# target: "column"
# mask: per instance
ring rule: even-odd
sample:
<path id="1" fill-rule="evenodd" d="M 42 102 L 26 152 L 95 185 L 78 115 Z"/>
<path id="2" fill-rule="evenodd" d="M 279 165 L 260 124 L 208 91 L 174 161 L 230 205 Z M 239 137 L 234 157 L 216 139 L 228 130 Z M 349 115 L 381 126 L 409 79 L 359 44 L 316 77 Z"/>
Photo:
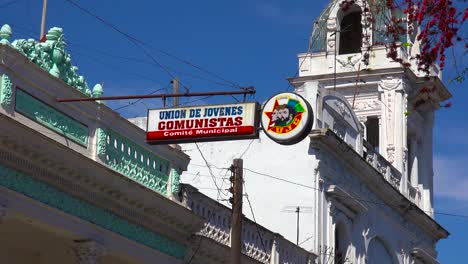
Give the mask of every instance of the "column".
<path id="1" fill-rule="evenodd" d="M 180 179 L 181 171 L 171 166 L 169 175 L 168 179 L 167 190 L 167 195 L 169 199 L 174 200 L 179 200 L 178 196 L 180 189 Z"/>
<path id="2" fill-rule="evenodd" d="M 383 156 L 385 156 L 385 152 L 384 151 L 387 147 L 387 142 L 386 138 L 387 134 L 386 132 L 387 124 L 383 124 L 382 117 L 382 115 L 380 115 L 379 117 L 378 115 L 379 133 L 379 143 L 378 150 L 374 149 L 375 152 L 377 152 Z"/>
<path id="3" fill-rule="evenodd" d="M 395 90 L 394 98 L 394 117 L 395 121 L 394 134 L 394 145 L 395 143 L 394 152 L 394 161 L 393 166 L 397 168 L 402 174 L 404 177 L 404 170 L 403 166 L 404 162 L 403 159 L 404 157 L 403 152 L 405 148 L 406 142 L 405 132 L 406 128 L 404 110 L 405 105 L 404 102 L 404 90 L 400 87 Z M 402 180 L 403 186 L 407 182 Z"/>
<path id="4" fill-rule="evenodd" d="M 94 241 L 90 240 L 84 240 L 80 241 L 75 241 L 73 249 L 74 249 L 76 256 L 78 260 L 78 264 L 97 264 L 99 263 L 98 259 L 105 254 L 105 250 L 103 246 L 100 244 Z"/>
<path id="5" fill-rule="evenodd" d="M 279 264 L 279 258 L 280 260 L 279 253 L 279 247 L 278 243 L 279 235 L 277 236 L 275 236 L 273 241 L 270 258 L 270 263 L 268 264 Z"/>
<path id="6" fill-rule="evenodd" d="M 421 171 L 419 179 L 420 183 L 422 186 L 424 210 L 433 212 L 432 204 L 433 198 L 433 136 L 434 114 L 433 110 L 430 110 L 422 113 L 424 120 L 424 134 L 422 140 L 421 150 L 423 150 L 418 153 L 421 153 L 420 166 Z M 433 216 L 432 212 L 430 215 Z"/>
<path id="7" fill-rule="evenodd" d="M 409 155 L 410 159 L 413 161 L 409 164 L 411 164 L 411 168 L 409 168 L 410 172 L 410 177 L 411 185 L 415 187 L 417 187 L 419 182 L 418 171 L 418 142 L 416 139 L 412 138 L 410 141 L 410 149 L 411 153 Z"/>

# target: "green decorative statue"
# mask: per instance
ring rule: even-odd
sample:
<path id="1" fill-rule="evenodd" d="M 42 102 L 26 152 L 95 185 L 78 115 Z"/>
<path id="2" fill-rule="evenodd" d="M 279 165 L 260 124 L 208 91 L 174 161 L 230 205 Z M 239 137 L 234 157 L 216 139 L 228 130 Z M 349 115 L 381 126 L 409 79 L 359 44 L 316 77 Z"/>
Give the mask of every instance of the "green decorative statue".
<path id="1" fill-rule="evenodd" d="M 66 51 L 66 45 L 64 38 L 63 30 L 57 27 L 53 27 L 46 33 L 46 42 L 39 42 L 33 39 L 23 39 L 15 40 L 11 45 L 33 62 L 54 76 L 61 79 L 71 86 L 74 87 L 88 97 L 92 96 L 91 91 L 83 76 L 78 75 L 78 67 L 71 65 L 71 56 Z M 4 40 L 0 33 L 2 40 Z"/>

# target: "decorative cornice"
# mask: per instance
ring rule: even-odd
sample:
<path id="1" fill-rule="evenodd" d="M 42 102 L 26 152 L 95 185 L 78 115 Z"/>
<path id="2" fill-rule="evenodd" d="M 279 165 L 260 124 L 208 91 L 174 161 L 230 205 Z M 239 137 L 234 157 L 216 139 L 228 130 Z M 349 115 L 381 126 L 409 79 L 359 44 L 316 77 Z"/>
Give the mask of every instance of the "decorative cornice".
<path id="1" fill-rule="evenodd" d="M 16 85 L 16 79 L 25 91 L 33 95 L 44 102 L 49 102 L 57 109 L 63 109 L 63 112 L 86 124 L 90 128 L 96 126 L 106 128 L 110 128 L 126 135 L 131 135 L 131 139 L 136 143 L 143 146 L 152 152 L 168 160 L 171 164 L 182 170 L 186 170 L 190 159 L 188 155 L 179 150 L 166 145 L 161 145 L 147 146 L 145 139 L 145 132 L 131 123 L 103 104 L 88 102 L 80 102 L 73 104 L 61 104 L 60 107 L 55 107 L 56 96 L 59 95 L 64 98 L 73 98 L 83 96 L 81 92 L 71 87 L 65 82 L 59 79 L 55 78 L 32 62 L 17 50 L 9 45 L 0 45 L 0 64 L 3 73 L 7 71 L 9 76 Z M 90 135 L 94 135 L 94 131 L 90 131 Z M 13 115 L 9 117 L 16 119 Z"/>
<path id="2" fill-rule="evenodd" d="M 351 195 L 345 191 L 341 188 L 335 185 L 332 185 L 327 188 L 326 193 L 336 201 L 348 210 L 343 210 L 343 214 L 344 213 L 349 217 L 353 219 L 355 215 L 363 212 L 367 210 L 367 208 L 360 202 Z"/>
<path id="3" fill-rule="evenodd" d="M 183 259 L 185 255 L 186 250 L 185 246 L 160 235 L 142 226 L 131 223 L 127 220 L 116 215 L 105 209 L 98 207 L 49 185 L 43 182 L 34 179 L 12 169 L 0 165 L 0 185 L 11 190 L 18 192 L 40 202 L 94 224 L 103 228 L 121 235 L 129 239 L 179 259 Z"/>
<path id="4" fill-rule="evenodd" d="M 12 82 L 9 76 L 5 74 L 4 73 L 1 77 L 1 81 L 0 104 L 4 106 L 5 107 L 10 108 L 12 104 L 13 96 L 13 87 Z"/>
<path id="5" fill-rule="evenodd" d="M 191 212 L 177 201 L 172 201 L 166 197 L 130 180 L 125 176 L 90 157 L 64 147 L 57 143 L 39 135 L 34 131 L 7 118 L 0 118 L 0 128 L 3 132 L 0 136 L 0 164 L 4 164 L 12 168 L 16 168 L 23 173 L 57 187 L 75 196 L 92 202 L 98 206 L 105 208 L 127 219 L 165 235 L 181 243 L 185 243 L 187 237 L 195 232 L 199 231 L 202 226 L 202 220 Z M 28 142 L 34 142 L 34 146 Z"/>
<path id="6" fill-rule="evenodd" d="M 88 144 L 88 136 L 89 132 L 88 127 L 82 124 L 68 116 L 44 103 L 25 92 L 20 89 L 16 89 L 16 94 L 15 105 L 16 111 L 39 123 L 56 132 L 63 135 L 76 142 L 86 147 Z"/>
<path id="7" fill-rule="evenodd" d="M 425 233 L 435 239 L 440 239 L 448 237 L 449 233 L 439 224 L 436 221 L 415 205 L 390 183 L 391 179 L 387 180 L 382 174 L 349 146 L 329 129 L 315 129 L 310 132 L 311 143 L 314 148 L 322 148 L 328 151 L 333 152 L 340 157 L 346 164 L 350 168 L 356 171 L 355 175 L 361 177 L 363 182 L 366 182 L 367 187 L 373 192 L 392 209 L 407 217 L 411 223 L 425 231 Z M 411 211 L 406 209 L 411 207 Z"/>
<path id="8" fill-rule="evenodd" d="M 435 258 L 430 255 L 424 250 L 420 248 L 414 248 L 411 252 L 411 254 L 414 258 L 422 260 L 424 263 L 431 264 L 439 264 L 439 263 Z"/>
<path id="9" fill-rule="evenodd" d="M 380 83 L 379 84 L 379 88 L 381 88 L 388 91 L 397 89 L 402 83 L 402 82 L 399 78 L 395 78 L 392 76 L 387 76 L 387 78 L 386 79 L 382 79 Z"/>

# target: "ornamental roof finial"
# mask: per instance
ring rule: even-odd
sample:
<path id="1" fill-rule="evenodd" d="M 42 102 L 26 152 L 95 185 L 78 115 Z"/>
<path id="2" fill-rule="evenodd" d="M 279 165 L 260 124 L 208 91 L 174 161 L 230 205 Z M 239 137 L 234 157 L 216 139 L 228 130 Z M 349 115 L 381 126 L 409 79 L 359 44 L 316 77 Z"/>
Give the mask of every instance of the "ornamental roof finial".
<path id="1" fill-rule="evenodd" d="M 7 23 L 0 28 L 0 39 L 1 37 L 0 43 L 3 44 L 9 44 L 9 40 L 7 40 L 11 37 L 12 33 L 12 29 L 11 28 Z"/>

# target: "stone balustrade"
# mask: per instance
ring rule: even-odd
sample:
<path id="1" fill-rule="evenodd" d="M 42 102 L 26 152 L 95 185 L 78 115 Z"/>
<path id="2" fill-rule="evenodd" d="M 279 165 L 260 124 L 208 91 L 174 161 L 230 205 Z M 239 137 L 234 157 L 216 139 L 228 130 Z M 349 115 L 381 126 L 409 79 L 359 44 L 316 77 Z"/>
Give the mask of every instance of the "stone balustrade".
<path id="1" fill-rule="evenodd" d="M 402 178 L 401 172 L 398 171 L 393 165 L 377 152 L 374 149 L 367 141 L 363 141 L 363 156 L 369 164 L 370 164 L 378 171 L 382 174 L 382 175 L 391 185 L 397 189 L 400 189 L 400 185 Z"/>
<path id="2" fill-rule="evenodd" d="M 242 253 L 261 263 L 312 263 L 313 255 L 300 247 L 282 237 L 278 234 L 271 231 L 244 217 L 243 221 L 242 238 Z M 186 184 L 182 184 L 182 203 L 195 213 L 205 218 L 206 222 L 203 228 L 199 233 L 199 235 L 207 237 L 225 246 L 230 246 L 230 225 L 231 209 L 219 203 L 199 192 L 195 187 Z"/>
<path id="3" fill-rule="evenodd" d="M 375 149 L 366 141 L 364 141 L 364 151 L 363 155 L 367 162 L 371 164 L 377 171 L 379 171 L 388 182 L 397 189 L 400 189 L 401 183 L 402 180 L 406 180 L 407 189 L 402 191 L 402 194 L 406 197 L 412 202 L 419 207 L 422 207 L 421 193 L 419 189 L 411 185 L 406 179 L 402 179 L 401 173 L 396 168 L 392 166 L 390 162 L 388 161 L 377 152 L 373 150 Z"/>
<path id="4" fill-rule="evenodd" d="M 421 197 L 422 195 L 419 189 L 414 187 L 409 184 L 408 185 L 408 189 L 407 198 L 412 202 L 417 205 L 417 206 L 422 208 L 422 201 Z"/>
<path id="5" fill-rule="evenodd" d="M 113 169 L 153 190 L 166 195 L 168 186 L 169 166 L 169 162 L 156 156 L 150 151 L 126 137 L 111 129 L 107 129 L 97 128 L 97 151 L 98 155 L 103 162 Z"/>

